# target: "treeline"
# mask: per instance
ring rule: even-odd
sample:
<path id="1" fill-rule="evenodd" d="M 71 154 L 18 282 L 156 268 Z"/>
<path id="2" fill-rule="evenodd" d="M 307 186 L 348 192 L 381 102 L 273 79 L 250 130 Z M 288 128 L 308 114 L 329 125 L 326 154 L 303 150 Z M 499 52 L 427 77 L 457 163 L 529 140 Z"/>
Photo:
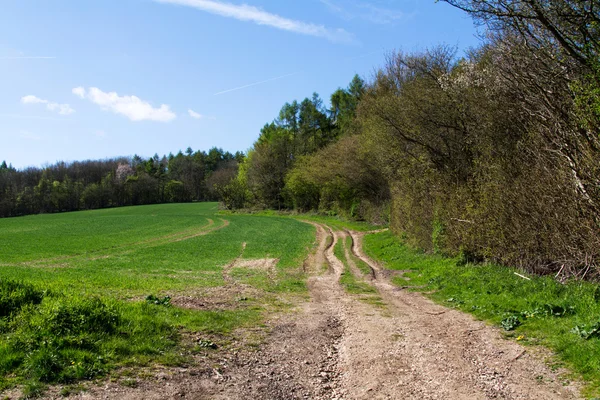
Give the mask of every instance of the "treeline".
<path id="1" fill-rule="evenodd" d="M 156 155 L 148 159 L 137 157 L 66 163 L 61 162 L 41 168 L 32 167 L 21 170 L 17 170 L 4 161 L 0 166 L 0 217 L 6 217 L 40 213 L 49 213 L 121 206 L 176 202 L 203 201 L 215 201 L 219 198 L 216 188 L 224 185 L 237 175 L 238 164 L 243 160 L 244 154 L 240 152 L 233 154 L 214 147 L 208 151 L 194 151 L 189 147 L 185 153 L 160 157 Z"/>
<path id="2" fill-rule="evenodd" d="M 364 80 L 356 75 L 347 88 L 337 90 L 330 96 L 330 105 L 326 107 L 318 94 L 299 102 L 286 103 L 275 120 L 264 126 L 258 139 L 240 167 L 238 177 L 219 191 L 226 208 L 257 208 L 296 209 L 304 212 L 314 210 L 326 213 L 346 215 L 353 218 L 385 222 L 390 195 L 388 183 L 364 150 L 359 137 L 361 133 L 356 122 L 356 115 L 359 104 L 367 94 L 368 88 Z"/>
<path id="3" fill-rule="evenodd" d="M 368 84 L 356 77 L 348 88 L 333 93 L 328 109 L 317 96 L 299 103 L 286 104 L 275 121 L 265 126 L 234 180 L 220 190 L 224 204 L 230 208 L 253 207 L 296 208 L 382 221 L 390 214 L 392 228 L 420 248 L 450 254 L 462 254 L 464 261 L 487 260 L 519 266 L 534 272 L 581 277 L 597 276 L 600 254 L 600 9 L 596 1 L 534 0 L 444 0 L 470 13 L 485 29 L 488 37 L 480 47 L 459 58 L 453 48 L 440 47 L 417 53 L 393 53 Z"/>
<path id="4" fill-rule="evenodd" d="M 54 165 L 43 169 L 15 170 L 3 164 L 0 173 L 0 216 L 159 202 L 219 199 L 228 209 L 269 208 L 319 212 L 379 222 L 389 221 L 393 230 L 421 249 L 460 256 L 464 261 L 489 260 L 537 272 L 583 278 L 598 277 L 600 254 L 600 8 L 595 0 L 441 0 L 472 15 L 488 34 L 480 47 L 458 57 L 454 49 L 443 46 L 416 53 L 391 53 L 369 83 L 356 76 L 347 88 L 332 93 L 327 106 L 317 94 L 302 101 L 285 104 L 274 121 L 265 125 L 247 156 L 214 150 L 153 159 L 126 159 Z"/>

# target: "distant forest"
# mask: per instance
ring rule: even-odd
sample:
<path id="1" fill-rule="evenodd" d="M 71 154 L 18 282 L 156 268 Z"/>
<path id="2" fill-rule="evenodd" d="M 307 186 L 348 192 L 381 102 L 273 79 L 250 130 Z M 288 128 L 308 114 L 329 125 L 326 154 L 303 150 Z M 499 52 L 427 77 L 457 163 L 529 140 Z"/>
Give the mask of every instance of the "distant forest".
<path id="1" fill-rule="evenodd" d="M 443 46 L 412 53 L 398 52 L 389 54 L 386 61 L 368 81 L 355 77 L 346 88 L 333 92 L 327 105 L 318 95 L 285 104 L 273 121 L 265 125 L 249 154 L 228 154 L 216 149 L 147 160 L 125 159 L 54 165 L 46 168 L 17 171 L 3 164 L 0 170 L 0 215 L 5 216 L 159 202 L 219 199 L 227 209 L 280 209 L 312 211 L 377 222 L 386 222 L 411 244 L 427 251 L 459 256 L 466 262 L 487 260 L 521 267 L 535 273 L 552 273 L 559 277 L 598 278 L 600 255 L 600 13 L 597 0 L 441 0 L 470 14 L 486 34 L 481 46 L 459 56 L 454 48 Z"/>
<path id="2" fill-rule="evenodd" d="M 215 188 L 226 185 L 237 173 L 239 164 L 244 158 L 244 153 L 231 154 L 215 147 L 207 152 L 193 150 L 188 148 L 185 153 L 160 157 L 156 155 L 148 160 L 139 156 L 91 161 L 84 161 L 68 163 L 61 162 L 42 168 L 31 167 L 19 171 L 4 163 L 0 164 L 0 216 L 5 217 L 39 213 L 48 213 L 133 205 L 153 204 L 170 202 L 213 201 L 219 200 L 219 195 Z"/>

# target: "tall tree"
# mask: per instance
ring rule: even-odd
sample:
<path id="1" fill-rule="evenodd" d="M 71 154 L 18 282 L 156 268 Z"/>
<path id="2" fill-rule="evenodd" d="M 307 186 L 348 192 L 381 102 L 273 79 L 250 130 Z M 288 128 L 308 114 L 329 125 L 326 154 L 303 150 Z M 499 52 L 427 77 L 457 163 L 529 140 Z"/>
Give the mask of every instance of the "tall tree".
<path id="1" fill-rule="evenodd" d="M 592 69 L 597 68 L 600 51 L 600 6 L 597 0 L 449 0 L 440 0 L 470 13 L 478 21 L 497 31 L 504 31 L 509 30 L 527 39 L 527 44 L 536 48 L 545 47 L 549 45 L 557 45 L 572 57 L 575 61 Z"/>

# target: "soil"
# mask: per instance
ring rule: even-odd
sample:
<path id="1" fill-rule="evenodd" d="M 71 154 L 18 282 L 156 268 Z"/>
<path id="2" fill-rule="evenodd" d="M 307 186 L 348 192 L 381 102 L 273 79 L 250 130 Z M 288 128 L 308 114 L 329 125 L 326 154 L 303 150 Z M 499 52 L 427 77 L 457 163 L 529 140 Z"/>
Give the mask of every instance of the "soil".
<path id="1" fill-rule="evenodd" d="M 579 399 L 579 385 L 562 379 L 559 371 L 553 371 L 545 361 L 551 354 L 545 349 L 522 346 L 516 342 L 504 339 L 499 330 L 458 311 L 436 305 L 422 295 L 400 289 L 389 282 L 389 274 L 364 254 L 361 245 L 363 235 L 355 232 L 333 231 L 325 226 L 313 223 L 317 229 L 317 249 L 303 265 L 308 277 L 310 300 L 297 305 L 296 312 L 271 316 L 267 329 L 245 330 L 225 349 L 198 354 L 193 365 L 186 368 L 154 368 L 146 371 L 133 381 L 121 379 L 109 380 L 68 397 L 75 399 L 345 399 Z M 363 278 L 375 287 L 384 302 L 384 308 L 368 304 L 343 290 L 338 281 L 345 265 L 332 253 L 335 243 L 349 235 L 353 238 L 352 252 L 371 267 L 373 273 Z M 271 268 L 273 260 L 258 260 L 248 268 Z M 348 256 L 350 270 L 360 273 Z M 56 387 L 47 398 L 60 397 Z M 231 267 L 245 267 L 238 258 Z M 328 236 L 333 236 L 333 243 L 328 245 Z M 190 300 L 185 306 L 194 307 L 194 302 Z"/>

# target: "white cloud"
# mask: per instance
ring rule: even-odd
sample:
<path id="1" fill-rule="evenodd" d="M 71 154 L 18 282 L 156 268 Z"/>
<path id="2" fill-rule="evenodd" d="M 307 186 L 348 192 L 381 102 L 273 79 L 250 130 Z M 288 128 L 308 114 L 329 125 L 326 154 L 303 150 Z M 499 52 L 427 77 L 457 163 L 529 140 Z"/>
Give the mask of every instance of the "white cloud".
<path id="1" fill-rule="evenodd" d="M 188 109 L 188 112 L 189 116 L 195 119 L 201 119 L 205 117 L 203 115 L 196 112 L 190 109 Z"/>
<path id="2" fill-rule="evenodd" d="M 342 29 L 333 29 L 323 26 L 291 19 L 267 12 L 259 8 L 245 4 L 239 5 L 211 0 L 155 0 L 156 2 L 191 7 L 214 14 L 243 21 L 253 22 L 254 24 L 269 26 L 278 29 L 305 35 L 324 38 L 332 42 L 350 43 L 355 41 L 352 34 Z"/>
<path id="3" fill-rule="evenodd" d="M 154 108 L 151 104 L 135 96 L 120 96 L 115 92 L 105 92 L 95 87 L 91 87 L 86 91 L 83 87 L 73 88 L 72 92 L 81 98 L 85 98 L 98 105 L 104 110 L 108 110 L 126 117 L 133 121 L 142 121 L 146 120 L 162 122 L 168 122 L 176 119 L 176 114 L 171 111 L 170 106 L 163 104 L 158 108 Z"/>
<path id="4" fill-rule="evenodd" d="M 85 97 L 85 89 L 82 87 L 72 88 L 72 93 L 76 95 L 82 99 L 86 98 Z"/>
<path id="5" fill-rule="evenodd" d="M 47 103 L 47 101 L 45 100 L 43 100 L 35 96 L 31 95 L 28 95 L 21 98 L 21 102 L 24 104 L 30 104 Z"/>
<path id="6" fill-rule="evenodd" d="M 52 111 L 58 111 L 59 114 L 64 115 L 68 115 L 75 112 L 75 110 L 71 108 L 69 104 L 47 103 L 47 108 Z"/>
<path id="7" fill-rule="evenodd" d="M 28 95 L 21 98 L 21 102 L 26 105 L 39 104 L 45 104 L 47 109 L 51 111 L 57 112 L 61 115 L 70 115 L 76 111 L 72 108 L 71 108 L 69 104 L 61 104 L 53 102 L 43 99 L 37 97 L 33 95 Z"/>
<path id="8" fill-rule="evenodd" d="M 354 17 L 342 7 L 339 5 L 335 3 L 330 0 L 320 0 L 320 2 L 328 7 L 332 12 L 336 13 L 340 16 L 345 19 L 351 19 Z"/>

